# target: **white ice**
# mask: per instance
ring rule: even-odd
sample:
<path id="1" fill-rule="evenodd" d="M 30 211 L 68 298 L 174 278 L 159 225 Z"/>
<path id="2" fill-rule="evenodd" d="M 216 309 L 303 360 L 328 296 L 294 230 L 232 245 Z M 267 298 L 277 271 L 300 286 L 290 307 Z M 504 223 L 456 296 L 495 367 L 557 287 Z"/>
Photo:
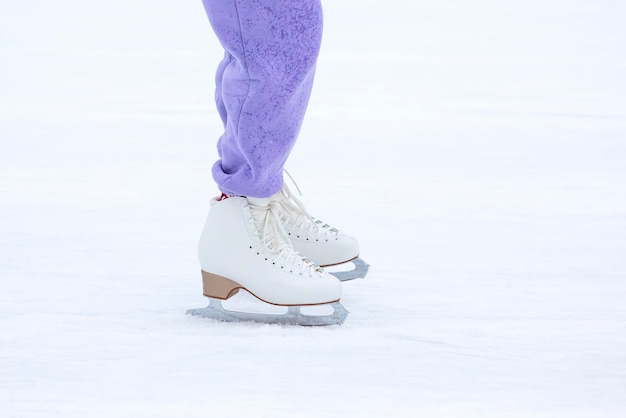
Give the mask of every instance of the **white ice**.
<path id="1" fill-rule="evenodd" d="M 342 302 L 351 313 L 344 326 L 321 328 L 218 323 L 184 315 L 186 309 L 204 306 L 195 246 L 211 197 L 218 192 L 209 175 L 221 126 L 213 104 L 213 71 L 222 55 L 199 2 L 151 0 L 92 2 L 66 1 L 2 2 L 0 11 L 0 417 L 135 417 L 626 417 L 626 2 L 607 0 L 415 1 L 325 0 L 325 36 L 315 89 L 300 139 L 288 165 L 312 214 L 357 236 L 371 269 L 368 279 L 345 283 Z M 240 296 L 230 306 L 254 306 L 252 298 Z"/>

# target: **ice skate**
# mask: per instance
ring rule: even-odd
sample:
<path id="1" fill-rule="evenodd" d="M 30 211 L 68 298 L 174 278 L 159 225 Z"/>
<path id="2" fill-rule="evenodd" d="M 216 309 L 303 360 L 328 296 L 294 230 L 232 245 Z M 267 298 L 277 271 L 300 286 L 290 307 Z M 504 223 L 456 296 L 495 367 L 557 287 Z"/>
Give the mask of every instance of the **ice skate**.
<path id="1" fill-rule="evenodd" d="M 321 325 L 342 324 L 348 313 L 339 302 L 341 294 L 341 283 L 337 278 L 329 274 L 294 250 L 279 217 L 278 202 L 275 197 L 264 199 L 225 196 L 211 200 L 211 210 L 201 236 L 198 250 L 202 270 L 203 294 L 212 300 L 207 308 L 188 310 L 189 314 L 202 316 L 224 321 L 254 321 L 268 323 L 307 325 Z M 226 311 L 219 301 L 229 299 L 242 288 L 260 300 L 270 304 L 290 307 L 286 314 L 262 314 Z M 334 310 L 333 314 L 322 316 L 300 314 L 299 307 L 308 305 L 331 305 Z"/>
<path id="2" fill-rule="evenodd" d="M 280 203 L 280 216 L 294 249 L 302 254 L 318 265 L 323 267 L 340 266 L 349 266 L 351 262 L 355 268 L 349 270 L 341 270 L 330 273 L 342 281 L 365 277 L 370 266 L 359 257 L 359 244 L 354 238 L 309 215 L 302 202 L 296 198 L 285 183 L 276 200 Z"/>

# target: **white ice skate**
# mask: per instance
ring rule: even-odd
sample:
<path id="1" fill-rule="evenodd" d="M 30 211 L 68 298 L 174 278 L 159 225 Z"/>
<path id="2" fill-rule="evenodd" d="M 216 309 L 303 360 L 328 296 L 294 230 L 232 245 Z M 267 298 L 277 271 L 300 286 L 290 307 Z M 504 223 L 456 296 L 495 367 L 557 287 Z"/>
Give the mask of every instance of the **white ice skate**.
<path id="1" fill-rule="evenodd" d="M 259 322 L 304 325 L 322 325 L 341 324 L 349 314 L 339 302 L 341 294 L 341 282 L 294 250 L 279 218 L 278 203 L 275 197 L 264 199 L 237 197 L 212 199 L 210 212 L 201 236 L 198 250 L 202 270 L 203 294 L 212 300 L 207 308 L 189 310 L 187 313 L 225 321 L 245 321 L 250 320 Z M 262 314 L 226 311 L 220 303 L 236 294 L 240 289 L 244 289 L 260 300 L 275 305 L 290 306 L 286 314 Z M 299 306 L 330 304 L 334 310 L 333 314 L 322 316 L 300 314 Z"/>
<path id="2" fill-rule="evenodd" d="M 302 202 L 296 198 L 285 184 L 276 197 L 280 205 L 280 216 L 294 249 L 308 258 L 319 266 L 326 267 L 341 265 L 351 262 L 355 265 L 352 270 L 337 271 L 329 273 L 344 281 L 365 277 L 370 267 L 359 256 L 359 244 L 354 238 L 309 215 Z"/>

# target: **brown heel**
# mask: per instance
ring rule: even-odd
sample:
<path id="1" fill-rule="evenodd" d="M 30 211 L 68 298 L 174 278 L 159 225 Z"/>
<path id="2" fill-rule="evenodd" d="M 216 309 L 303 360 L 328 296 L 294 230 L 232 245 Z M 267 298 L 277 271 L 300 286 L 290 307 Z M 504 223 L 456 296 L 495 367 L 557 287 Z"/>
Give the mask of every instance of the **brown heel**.
<path id="1" fill-rule="evenodd" d="M 242 286 L 231 280 L 218 275 L 202 271 L 203 292 L 204 296 L 225 300 L 238 293 Z"/>

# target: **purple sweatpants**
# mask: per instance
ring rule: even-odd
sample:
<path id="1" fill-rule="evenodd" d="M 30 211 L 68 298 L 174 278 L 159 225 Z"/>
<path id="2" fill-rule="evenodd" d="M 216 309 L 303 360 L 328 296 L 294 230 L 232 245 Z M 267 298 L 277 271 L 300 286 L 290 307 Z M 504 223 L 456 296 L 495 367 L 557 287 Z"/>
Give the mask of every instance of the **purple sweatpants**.
<path id="1" fill-rule="evenodd" d="M 320 0 L 202 0 L 212 26 L 225 51 L 225 57 L 218 67 L 216 78 L 216 103 L 224 125 L 224 132 L 218 142 L 219 159 L 213 167 L 213 177 L 223 193 L 253 197 L 269 197 L 281 189 L 283 182 L 283 166 L 297 138 L 309 100 L 322 33 L 322 12 Z"/>

